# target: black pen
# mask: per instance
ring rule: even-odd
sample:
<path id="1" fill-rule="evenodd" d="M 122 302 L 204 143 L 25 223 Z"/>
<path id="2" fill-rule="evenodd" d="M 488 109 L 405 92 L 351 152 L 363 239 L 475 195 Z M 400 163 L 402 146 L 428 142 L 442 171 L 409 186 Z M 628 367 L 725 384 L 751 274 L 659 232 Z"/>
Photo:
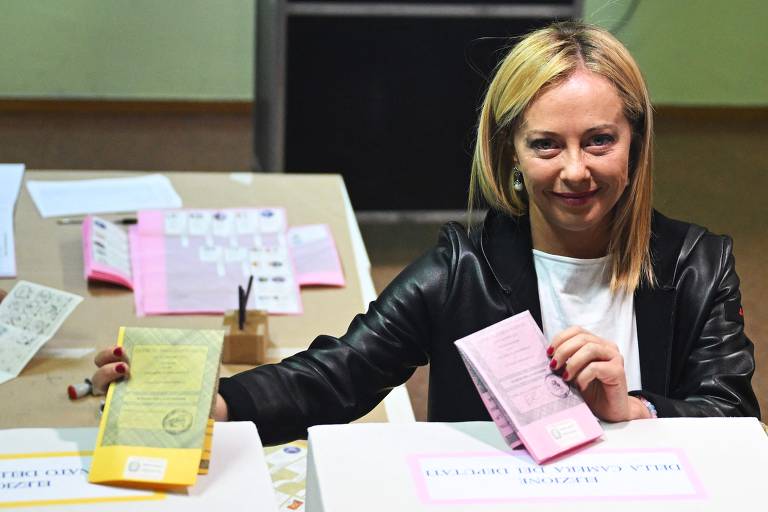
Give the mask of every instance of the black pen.
<path id="1" fill-rule="evenodd" d="M 247 309 L 247 305 L 251 291 L 252 286 L 253 282 L 253 275 L 251 274 L 249 278 L 248 284 L 246 289 L 244 303 L 245 301 L 245 309 Z"/>
<path id="2" fill-rule="evenodd" d="M 238 320 L 239 328 L 241 332 L 244 328 L 245 316 L 245 292 L 242 286 L 238 286 L 239 301 Z"/>
<path id="3" fill-rule="evenodd" d="M 57 219 L 57 224 L 61 225 L 65 225 L 82 224 L 85 218 L 78 218 L 67 217 L 63 218 Z M 104 219 L 115 224 L 126 225 L 132 225 L 137 224 L 137 218 L 133 217 L 125 217 L 127 218 L 114 219 L 116 220 Z"/>

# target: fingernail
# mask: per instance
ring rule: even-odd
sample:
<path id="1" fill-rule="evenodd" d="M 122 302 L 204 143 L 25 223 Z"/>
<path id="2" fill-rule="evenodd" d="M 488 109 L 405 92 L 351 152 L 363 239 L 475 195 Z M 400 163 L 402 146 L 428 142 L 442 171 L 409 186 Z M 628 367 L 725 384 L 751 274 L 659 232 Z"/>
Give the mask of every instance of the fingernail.
<path id="1" fill-rule="evenodd" d="M 563 372 L 562 377 L 563 380 L 568 380 L 569 378 L 569 374 L 567 370 Z"/>
<path id="2" fill-rule="evenodd" d="M 121 374 L 125 373 L 126 369 L 125 365 L 122 362 L 115 367 L 116 372 Z"/>
<path id="3" fill-rule="evenodd" d="M 123 351 L 121 347 L 117 347 L 113 350 L 113 354 L 117 357 L 122 357 L 123 353 Z"/>
<path id="4" fill-rule="evenodd" d="M 552 356 L 554 352 L 554 348 L 551 346 L 549 346 L 546 351 L 546 354 L 551 357 Z"/>
<path id="5" fill-rule="evenodd" d="M 549 364 L 549 366 L 551 369 L 555 369 L 557 366 L 557 361 L 554 359 L 552 359 Z"/>

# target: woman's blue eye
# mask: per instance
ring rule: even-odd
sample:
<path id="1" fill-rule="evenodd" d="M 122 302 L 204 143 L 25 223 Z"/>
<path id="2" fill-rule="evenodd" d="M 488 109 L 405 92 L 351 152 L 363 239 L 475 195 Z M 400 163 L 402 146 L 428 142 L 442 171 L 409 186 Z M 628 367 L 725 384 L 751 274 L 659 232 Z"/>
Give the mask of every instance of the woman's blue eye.
<path id="1" fill-rule="evenodd" d="M 597 135 L 592 137 L 590 141 L 590 145 L 601 146 L 609 144 L 613 142 L 614 140 L 612 136 L 606 134 Z"/>

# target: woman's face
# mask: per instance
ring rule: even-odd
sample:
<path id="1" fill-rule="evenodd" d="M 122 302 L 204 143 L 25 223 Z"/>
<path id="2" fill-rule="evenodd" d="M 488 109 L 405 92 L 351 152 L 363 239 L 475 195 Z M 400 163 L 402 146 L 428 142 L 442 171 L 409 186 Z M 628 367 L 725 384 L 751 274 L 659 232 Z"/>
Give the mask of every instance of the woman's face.
<path id="1" fill-rule="evenodd" d="M 515 151 L 528 195 L 534 247 L 547 252 L 577 257 L 604 256 L 608 241 L 612 210 L 628 184 L 628 165 L 632 129 L 623 113 L 623 104 L 616 89 L 606 78 L 584 69 L 578 69 L 565 81 L 546 91 L 529 106 L 514 137 Z M 573 251 L 569 248 L 593 247 L 596 254 L 586 254 L 581 250 Z"/>

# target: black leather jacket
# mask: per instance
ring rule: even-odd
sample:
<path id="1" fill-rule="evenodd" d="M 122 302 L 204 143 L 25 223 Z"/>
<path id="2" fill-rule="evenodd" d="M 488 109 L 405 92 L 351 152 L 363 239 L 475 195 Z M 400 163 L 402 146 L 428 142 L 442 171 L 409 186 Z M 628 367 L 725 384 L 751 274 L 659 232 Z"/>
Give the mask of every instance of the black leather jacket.
<path id="1" fill-rule="evenodd" d="M 221 381 L 219 391 L 227 402 L 231 420 L 254 420 L 265 443 L 274 444 L 306 436 L 309 425 L 350 422 L 370 411 L 392 388 L 405 382 L 417 366 L 431 362 L 428 416 L 431 421 L 490 420 L 488 414 L 452 342 L 526 309 L 542 325 L 528 217 L 514 219 L 494 211 L 469 235 L 457 222 L 443 226 L 436 246 L 404 270 L 369 307 L 368 313 L 357 315 L 343 337 L 318 336 L 308 349 L 277 364 L 261 366 Z M 731 239 L 654 213 L 651 245 L 653 266 L 658 282 L 656 287 L 641 286 L 634 294 L 643 395 L 655 405 L 659 416 L 759 416 L 759 407 L 750 383 L 754 368 L 753 345 L 745 335 L 738 280 L 735 270 Z"/>

